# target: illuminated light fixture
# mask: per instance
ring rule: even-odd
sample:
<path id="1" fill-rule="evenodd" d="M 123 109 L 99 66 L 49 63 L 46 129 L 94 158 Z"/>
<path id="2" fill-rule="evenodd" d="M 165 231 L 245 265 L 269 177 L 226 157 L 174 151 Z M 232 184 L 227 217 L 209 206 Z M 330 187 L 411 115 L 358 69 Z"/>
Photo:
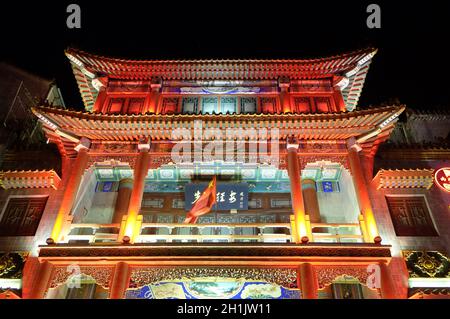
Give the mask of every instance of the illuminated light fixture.
<path id="1" fill-rule="evenodd" d="M 434 181 L 437 186 L 442 190 L 448 193 L 450 193 L 450 167 L 444 167 L 437 170 L 434 175 Z"/>
<path id="2" fill-rule="evenodd" d="M 450 288 L 450 278 L 409 278 L 408 283 L 410 288 Z"/>

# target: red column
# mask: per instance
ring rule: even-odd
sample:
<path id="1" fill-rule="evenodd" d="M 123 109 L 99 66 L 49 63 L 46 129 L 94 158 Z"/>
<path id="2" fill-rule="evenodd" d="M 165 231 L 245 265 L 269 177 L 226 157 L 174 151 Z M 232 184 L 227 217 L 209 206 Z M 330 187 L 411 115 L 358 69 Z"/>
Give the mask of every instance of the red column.
<path id="1" fill-rule="evenodd" d="M 45 296 L 45 294 L 49 285 L 53 268 L 53 265 L 47 261 L 45 261 L 41 264 L 40 264 L 38 276 L 37 276 L 35 284 L 33 285 L 33 289 L 30 295 L 30 299 L 43 299 Z"/>
<path id="2" fill-rule="evenodd" d="M 50 238 L 48 239 L 48 243 L 58 242 L 64 239 L 64 236 L 66 236 L 64 226 L 65 228 L 66 221 L 71 212 L 83 174 L 84 174 L 88 161 L 89 156 L 88 153 L 88 147 L 90 146 L 90 142 L 86 139 L 82 139 L 79 145 L 75 148 L 78 152 L 78 154 L 72 169 L 62 198 L 61 203 Z"/>
<path id="3" fill-rule="evenodd" d="M 280 80 L 279 86 L 280 88 L 280 92 L 279 97 L 280 99 L 281 109 L 283 113 L 292 112 L 293 112 L 292 108 L 291 108 L 289 88 L 290 85 L 288 80 Z"/>
<path id="4" fill-rule="evenodd" d="M 117 197 L 115 205 L 115 208 L 112 220 L 112 223 L 121 223 L 123 216 L 127 215 L 131 195 L 133 187 L 133 179 L 127 178 L 120 180 L 119 184 Z"/>
<path id="5" fill-rule="evenodd" d="M 359 151 L 362 149 L 356 144 L 353 144 L 350 140 L 348 154 L 350 167 L 357 197 L 357 198 L 362 215 L 363 215 L 366 228 L 363 232 L 365 235 L 365 240 L 371 242 L 381 242 L 372 208 L 362 167 L 359 155 Z"/>
<path id="6" fill-rule="evenodd" d="M 128 208 L 128 213 L 127 220 L 125 224 L 125 228 L 123 232 L 121 231 L 122 234 L 130 239 L 130 242 L 134 242 L 134 238 L 139 234 L 136 233 L 140 230 L 135 229 L 137 219 L 141 206 L 143 195 L 145 183 L 145 179 L 148 173 L 149 165 L 149 152 L 150 146 L 147 142 L 147 144 L 139 144 L 138 148 L 139 150 L 139 154 L 136 161 L 134 169 L 134 175 L 133 188 L 131 193 L 130 200 Z"/>
<path id="7" fill-rule="evenodd" d="M 301 241 L 306 243 L 309 239 L 307 235 L 308 233 L 306 223 L 305 212 L 302 192 L 301 185 L 301 174 L 300 165 L 298 159 L 297 153 L 299 145 L 297 144 L 293 144 L 288 142 L 287 147 L 287 158 L 288 172 L 290 181 L 291 195 L 292 207 L 294 212 L 295 220 L 296 232 L 297 238 L 294 239 L 297 243 Z"/>
<path id="8" fill-rule="evenodd" d="M 102 86 L 99 91 L 95 102 L 92 111 L 95 113 L 99 113 L 103 111 L 104 109 L 104 104 L 106 100 L 107 96 L 106 89 L 104 86 Z"/>
<path id="9" fill-rule="evenodd" d="M 22 298 L 25 299 L 30 299 L 32 295 L 33 291 L 33 285 L 35 281 L 39 274 L 40 264 L 38 257 L 36 257 L 29 256 L 26 260 L 23 270 L 22 283 Z"/>
<path id="10" fill-rule="evenodd" d="M 302 291 L 302 299 L 318 299 L 317 289 L 318 291 L 318 285 L 315 274 L 313 265 L 309 263 L 304 263 L 300 265 L 299 271 L 301 287 Z"/>
<path id="11" fill-rule="evenodd" d="M 379 263 L 380 268 L 381 282 L 381 294 L 383 299 L 395 299 L 396 297 L 393 280 L 391 275 L 390 268 L 386 263 L 382 262 Z"/>
<path id="12" fill-rule="evenodd" d="M 114 275 L 112 281 L 110 290 L 110 294 L 109 299 L 123 299 L 126 290 L 128 286 L 130 273 L 129 269 L 129 265 L 125 262 L 118 262 L 115 267 Z"/>
<path id="13" fill-rule="evenodd" d="M 338 112 L 342 112 L 346 111 L 346 108 L 345 103 L 343 99 L 341 91 L 337 90 L 335 90 L 333 94 L 335 102 L 336 107 Z"/>
<path id="14" fill-rule="evenodd" d="M 159 83 L 152 83 L 151 86 L 152 91 L 150 96 L 149 107 L 148 111 L 152 113 L 156 113 L 158 112 L 158 108 L 157 110 L 160 94 L 160 90 L 162 85 Z"/>
<path id="15" fill-rule="evenodd" d="M 302 179 L 302 192 L 304 200 L 305 211 L 309 215 L 311 223 L 321 223 L 321 218 L 319 204 L 317 196 L 316 187 L 316 182 L 311 179 Z"/>

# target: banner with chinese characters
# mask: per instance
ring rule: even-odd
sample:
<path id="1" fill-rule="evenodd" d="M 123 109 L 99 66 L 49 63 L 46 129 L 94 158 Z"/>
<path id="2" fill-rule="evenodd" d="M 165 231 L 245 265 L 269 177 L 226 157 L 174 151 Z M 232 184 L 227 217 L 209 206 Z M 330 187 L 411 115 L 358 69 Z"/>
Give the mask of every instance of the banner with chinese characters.
<path id="1" fill-rule="evenodd" d="M 216 198 L 217 204 L 213 206 L 213 210 L 248 210 L 248 183 L 225 183 L 223 184 L 217 184 L 217 194 Z M 188 211 L 192 208 L 192 206 L 206 188 L 208 184 L 206 183 L 188 183 L 185 188 L 185 210 Z"/>

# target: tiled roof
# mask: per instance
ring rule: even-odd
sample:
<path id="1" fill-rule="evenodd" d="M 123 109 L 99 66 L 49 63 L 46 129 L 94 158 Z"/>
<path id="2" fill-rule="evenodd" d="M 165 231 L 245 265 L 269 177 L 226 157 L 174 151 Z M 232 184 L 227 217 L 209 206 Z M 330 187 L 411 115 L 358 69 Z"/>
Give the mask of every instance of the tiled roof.
<path id="1" fill-rule="evenodd" d="M 372 57 L 376 54 L 377 49 L 369 48 L 326 58 L 310 59 L 287 59 L 259 60 L 255 59 L 225 60 L 214 59 L 208 60 L 134 60 L 113 58 L 96 55 L 71 48 L 65 51 L 71 63 L 86 109 L 91 110 L 98 94 L 91 81 L 98 76 L 106 76 L 110 78 L 129 80 L 149 80 L 160 77 L 164 80 L 275 80 L 285 77 L 292 79 L 315 79 L 346 75 L 349 79 L 349 83 L 342 93 L 348 110 L 352 110 L 356 107 Z"/>
<path id="2" fill-rule="evenodd" d="M 380 169 L 376 175 L 373 180 L 377 184 L 377 189 L 384 188 L 421 188 L 430 189 L 433 184 L 433 177 L 434 169 L 401 169 L 403 170 L 395 169 L 396 170 L 388 169 Z"/>
<path id="3" fill-rule="evenodd" d="M 0 171 L 0 186 L 5 189 L 26 188 L 50 188 L 57 189 L 61 180 L 57 173 L 53 170 L 47 170 L 35 171 L 27 170 L 29 171 L 22 170 L 20 171 Z"/>

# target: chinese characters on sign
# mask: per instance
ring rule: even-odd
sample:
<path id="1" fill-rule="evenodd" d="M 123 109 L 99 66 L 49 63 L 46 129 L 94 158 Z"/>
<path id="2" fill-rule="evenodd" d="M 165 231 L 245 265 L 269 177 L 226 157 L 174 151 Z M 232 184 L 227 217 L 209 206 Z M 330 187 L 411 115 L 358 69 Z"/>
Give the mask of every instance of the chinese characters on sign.
<path id="1" fill-rule="evenodd" d="M 215 210 L 230 210 L 234 209 L 239 210 L 248 210 L 248 183 L 228 183 L 226 184 L 217 184 L 217 191 L 216 198 L 217 204 L 212 208 Z M 192 183 L 188 183 L 185 188 L 185 210 L 188 211 L 192 208 L 192 206 L 202 193 L 207 186 L 207 184 L 205 183 L 196 184 Z"/>

